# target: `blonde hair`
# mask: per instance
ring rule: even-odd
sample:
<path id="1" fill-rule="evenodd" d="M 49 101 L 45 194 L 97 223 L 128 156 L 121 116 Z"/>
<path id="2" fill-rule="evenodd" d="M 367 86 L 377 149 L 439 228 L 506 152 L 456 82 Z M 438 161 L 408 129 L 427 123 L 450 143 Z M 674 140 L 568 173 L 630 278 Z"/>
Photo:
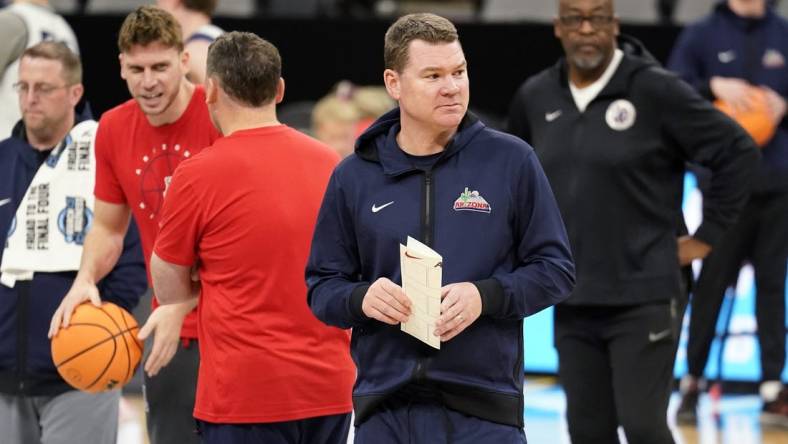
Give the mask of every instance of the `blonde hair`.
<path id="1" fill-rule="evenodd" d="M 331 94 L 319 100 L 313 109 L 311 117 L 312 121 L 312 127 L 315 128 L 324 123 L 329 121 L 352 122 L 359 120 L 361 118 L 361 114 L 353 102 L 340 98 L 333 94 Z"/>
<path id="2" fill-rule="evenodd" d="M 183 50 L 184 46 L 181 26 L 169 12 L 154 6 L 141 6 L 126 16 L 120 30 L 118 40 L 118 47 L 121 53 L 129 52 L 134 45 L 146 46 L 152 43 L 157 42 L 169 48 L 175 48 L 179 51 Z"/>
<path id="3" fill-rule="evenodd" d="M 376 119 L 395 107 L 396 103 L 388 94 L 385 87 L 377 86 L 363 86 L 355 88 L 351 99 L 360 113 L 362 118 L 367 118 Z"/>

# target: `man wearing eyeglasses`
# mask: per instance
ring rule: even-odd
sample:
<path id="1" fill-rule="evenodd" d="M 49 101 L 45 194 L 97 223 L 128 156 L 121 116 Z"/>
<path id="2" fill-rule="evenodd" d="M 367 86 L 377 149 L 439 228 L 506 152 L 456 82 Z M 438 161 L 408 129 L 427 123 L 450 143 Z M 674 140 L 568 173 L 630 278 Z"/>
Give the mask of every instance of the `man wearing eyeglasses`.
<path id="1" fill-rule="evenodd" d="M 120 390 L 91 394 L 74 390 L 60 377 L 52 360 L 47 334 L 49 320 L 76 278 L 85 236 L 93 224 L 93 188 L 95 165 L 92 146 L 97 122 L 74 110 L 83 93 L 80 59 L 62 43 L 44 42 L 27 49 L 20 58 L 18 80 L 14 86 L 18 94 L 22 118 L 14 128 L 13 136 L 0 142 L 0 237 L 4 245 L 0 252 L 0 428 L 2 443 L 49 444 L 88 443 L 115 444 L 117 437 Z M 131 311 L 147 287 L 138 232 L 133 227 L 126 236 L 122 256 L 110 274 L 98 285 L 106 299 Z"/>
<path id="2" fill-rule="evenodd" d="M 14 0 L 10 5 L 0 10 L 0 74 L 0 105 L 0 140 L 10 136 L 13 127 L 21 117 L 16 94 L 12 87 L 18 81 L 19 60 L 24 50 L 42 41 L 58 41 L 63 42 L 74 52 L 78 54 L 78 43 L 73 31 L 66 21 L 52 9 L 47 0 Z"/>
<path id="3" fill-rule="evenodd" d="M 566 55 L 554 66 L 527 80 L 517 92 L 510 109 L 510 130 L 530 143 L 538 155 L 553 188 L 568 231 L 577 266 L 577 284 L 570 298 L 555 309 L 555 345 L 559 354 L 559 377 L 566 393 L 569 432 L 574 443 L 618 443 L 617 427 L 621 425 L 630 444 L 674 442 L 666 420 L 679 327 L 687 296 L 681 267 L 705 256 L 722 234 L 735 220 L 747 196 L 747 185 L 759 157 L 756 146 L 739 127 L 709 104 L 689 86 L 660 67 L 639 42 L 621 35 L 612 0 L 559 0 L 554 35 L 560 40 Z M 686 231 L 680 214 L 685 161 L 705 164 L 713 173 L 711 192 L 705 198 L 703 223 L 692 236 L 677 236 Z"/>

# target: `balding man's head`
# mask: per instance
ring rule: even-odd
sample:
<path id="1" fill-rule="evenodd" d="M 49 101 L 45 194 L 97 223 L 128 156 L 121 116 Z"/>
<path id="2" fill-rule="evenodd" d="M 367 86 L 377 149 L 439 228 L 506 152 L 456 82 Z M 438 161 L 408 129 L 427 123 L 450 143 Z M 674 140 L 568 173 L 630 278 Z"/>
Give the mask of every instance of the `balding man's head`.
<path id="1" fill-rule="evenodd" d="M 560 39 L 565 52 L 571 69 L 583 73 L 601 73 L 610 61 L 616 46 L 616 38 L 619 32 L 618 19 L 615 15 L 613 0 L 558 0 L 558 15 L 554 22 L 554 30 L 556 37 Z"/>
<path id="2" fill-rule="evenodd" d="M 575 0 L 556 0 L 556 4 L 558 9 L 559 15 L 562 7 L 569 8 L 574 6 L 579 3 L 586 3 L 586 2 Z M 596 4 L 608 10 L 612 15 L 615 11 L 614 0 L 600 0 L 591 2 Z"/>

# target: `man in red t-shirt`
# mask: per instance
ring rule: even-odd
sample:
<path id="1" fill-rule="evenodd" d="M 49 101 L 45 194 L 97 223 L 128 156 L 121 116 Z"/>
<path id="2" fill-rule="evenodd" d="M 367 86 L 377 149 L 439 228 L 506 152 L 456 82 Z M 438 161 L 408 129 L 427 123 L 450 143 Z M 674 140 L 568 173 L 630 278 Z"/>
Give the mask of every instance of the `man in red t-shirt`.
<path id="1" fill-rule="evenodd" d="M 126 80 L 132 99 L 105 113 L 100 120 L 95 142 L 97 168 L 94 224 L 85 242 L 79 273 L 71 289 L 52 318 L 50 337 L 62 326 L 68 325 L 74 307 L 88 300 L 98 305 L 101 300 L 95 284 L 111 269 L 117 260 L 132 212 L 140 231 L 146 263 L 150 272 L 150 257 L 159 228 L 160 211 L 166 188 L 178 164 L 212 143 L 221 136 L 211 123 L 205 102 L 205 92 L 184 79 L 189 55 L 184 52 L 180 27 L 169 13 L 155 7 L 141 7 L 126 17 L 119 34 L 121 77 Z M 198 441 L 191 412 L 194 404 L 199 352 L 194 340 L 197 336 L 196 313 L 185 315 L 193 310 L 195 304 L 189 303 L 160 307 L 154 302 L 154 310 L 139 333 L 142 340 L 155 331 L 151 356 L 175 356 L 173 363 L 154 379 L 161 366 L 159 359 L 147 359 L 145 385 L 148 431 L 151 444 L 186 444 Z"/>
<path id="2" fill-rule="evenodd" d="M 151 273 L 155 294 L 162 304 L 187 303 L 194 300 L 189 271 L 198 263 L 202 286 L 198 307 L 201 362 L 194 415 L 198 419 L 204 444 L 237 442 L 341 444 L 347 443 L 355 369 L 349 354 L 349 332 L 322 324 L 310 312 L 306 299 L 306 287 L 303 274 L 321 201 L 330 175 L 339 158 L 329 147 L 276 121 L 276 104 L 282 100 L 284 92 L 279 53 L 273 45 L 251 33 L 232 32 L 219 37 L 210 47 L 207 65 L 206 96 L 212 120 L 225 136 L 179 167 L 173 178 L 163 206 L 160 231 L 151 260 Z"/>

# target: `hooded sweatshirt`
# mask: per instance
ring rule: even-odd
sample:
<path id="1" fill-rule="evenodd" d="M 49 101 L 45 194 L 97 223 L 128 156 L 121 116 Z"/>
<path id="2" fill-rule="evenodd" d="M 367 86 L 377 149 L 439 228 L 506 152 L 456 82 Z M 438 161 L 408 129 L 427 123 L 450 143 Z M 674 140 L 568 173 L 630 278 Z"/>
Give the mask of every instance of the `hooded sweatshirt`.
<path id="1" fill-rule="evenodd" d="M 344 160 L 334 171 L 321 207 L 306 272 L 309 304 L 317 317 L 327 324 L 352 330 L 351 353 L 359 372 L 353 394 L 357 425 L 367 419 L 377 405 L 407 385 L 428 385 L 438 392 L 443 406 L 483 419 L 523 427 L 523 318 L 564 300 L 574 284 L 574 269 L 563 224 L 549 185 L 531 147 L 515 137 L 490 129 L 471 115 L 467 115 L 446 148 L 429 163 L 409 157 L 395 142 L 400 129 L 400 109 L 395 109 L 378 119 L 357 141 L 355 153 Z M 367 288 L 383 276 L 401 285 L 399 246 L 409 236 L 419 239 L 443 256 L 443 284 L 472 281 L 478 288 L 482 299 L 482 316 L 436 351 L 393 326 L 365 317 L 361 307 Z"/>

